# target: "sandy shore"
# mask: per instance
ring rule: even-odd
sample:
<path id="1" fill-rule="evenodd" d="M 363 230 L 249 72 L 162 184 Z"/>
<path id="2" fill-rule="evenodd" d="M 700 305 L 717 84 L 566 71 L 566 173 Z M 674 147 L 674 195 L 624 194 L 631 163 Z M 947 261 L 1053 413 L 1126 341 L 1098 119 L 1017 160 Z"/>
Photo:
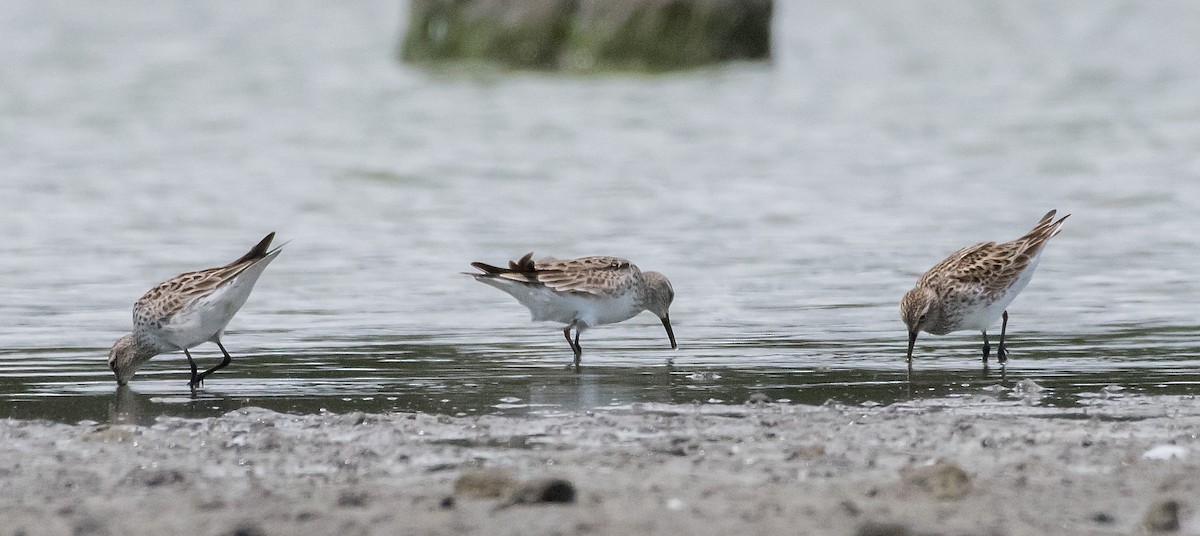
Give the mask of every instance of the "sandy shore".
<path id="1" fill-rule="evenodd" d="M 70 425 L 33 421 L 0 420 L 0 534 L 389 534 L 774 534 L 966 534 L 981 535 L 1138 534 L 1179 525 L 1178 533 L 1200 535 L 1200 399 L 1116 396 L 1098 397 L 1083 409 L 1044 408 L 1017 398 L 928 400 L 882 407 L 802 406 L 780 404 L 679 406 L 643 405 L 583 413 L 520 418 L 493 416 L 459 418 L 422 414 L 286 415 L 250 407 L 208 420 L 160 418 L 149 426 L 85 423 Z M 542 478 L 564 478 L 575 491 L 572 503 L 539 503 L 521 483 Z M 561 486 L 553 499 L 571 499 Z"/>

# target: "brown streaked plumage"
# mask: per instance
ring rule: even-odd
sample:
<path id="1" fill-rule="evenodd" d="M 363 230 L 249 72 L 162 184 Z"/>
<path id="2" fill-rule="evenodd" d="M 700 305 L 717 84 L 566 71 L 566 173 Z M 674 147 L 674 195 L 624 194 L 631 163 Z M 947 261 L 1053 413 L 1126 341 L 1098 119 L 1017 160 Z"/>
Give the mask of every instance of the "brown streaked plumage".
<path id="1" fill-rule="evenodd" d="M 266 266 L 278 256 L 282 246 L 268 249 L 275 235 L 273 231 L 242 257 L 224 266 L 181 274 L 157 285 L 136 301 L 133 310 L 134 331 L 117 340 L 110 351 L 108 362 L 120 385 L 125 385 L 145 362 L 159 353 L 183 350 L 191 368 L 190 386 L 194 389 L 200 386 L 205 378 L 229 364 L 231 357 L 219 340 L 226 326 L 243 304 Z M 221 363 L 200 374 L 188 349 L 210 340 L 218 345 L 224 357 Z"/>
<path id="2" fill-rule="evenodd" d="M 531 252 L 516 261 L 510 261 L 507 269 L 478 262 L 470 263 L 480 273 L 466 273 L 477 280 L 510 294 L 529 309 L 534 321 L 553 321 L 567 324 L 563 332 L 574 354 L 574 365 L 579 368 L 582 352 L 579 340 L 580 334 L 588 328 L 627 320 L 646 309 L 656 315 L 664 326 L 673 349 L 677 347 L 669 317 L 669 309 L 675 294 L 667 278 L 658 272 L 643 272 L 628 260 L 607 256 L 595 256 L 564 260 L 549 258 L 534 261 Z"/>
<path id="3" fill-rule="evenodd" d="M 984 335 L 983 360 L 986 366 L 990 351 L 986 330 L 999 319 L 1003 319 L 997 358 L 1002 365 L 1008 360 L 1004 340 L 1008 316 L 1006 308 L 1028 283 L 1047 241 L 1059 233 L 1067 216 L 1054 220 L 1056 210 L 1051 210 L 1027 233 L 1018 239 L 1003 243 L 986 242 L 963 248 L 948 257 L 923 274 L 918 280 L 916 286 L 905 294 L 900 304 L 901 316 L 907 327 L 909 336 L 907 359 L 911 366 L 913 347 L 920 331 L 938 335 L 965 329 L 977 329 Z"/>

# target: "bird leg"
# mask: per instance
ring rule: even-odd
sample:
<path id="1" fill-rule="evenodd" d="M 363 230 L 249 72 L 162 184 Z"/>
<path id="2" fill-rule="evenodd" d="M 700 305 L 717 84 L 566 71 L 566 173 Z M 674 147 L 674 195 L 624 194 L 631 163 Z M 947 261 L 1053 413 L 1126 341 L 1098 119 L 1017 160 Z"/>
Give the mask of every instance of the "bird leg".
<path id="1" fill-rule="evenodd" d="M 576 349 L 575 343 L 572 340 L 571 333 L 572 325 L 569 325 L 564 328 L 563 333 L 568 343 L 574 354 L 578 355 L 579 352 Z"/>
<path id="2" fill-rule="evenodd" d="M 1002 315 L 1002 327 L 997 353 L 997 359 L 1002 365 L 1006 363 L 1007 359 L 1007 352 L 1004 341 L 1008 317 L 1007 311 L 1004 311 Z"/>
<path id="3" fill-rule="evenodd" d="M 581 334 L 581 330 L 577 327 L 576 328 L 574 343 L 573 347 L 575 352 L 574 363 L 577 371 L 578 371 L 580 364 L 582 352 L 582 348 L 579 341 L 579 338 Z"/>
<path id="4" fill-rule="evenodd" d="M 214 341 L 223 353 L 223 358 L 221 362 L 215 366 L 207 370 L 200 374 L 195 385 L 200 385 L 206 377 L 230 364 L 231 360 L 231 356 L 230 355 L 223 346 L 220 341 Z"/>
<path id="5" fill-rule="evenodd" d="M 991 347 L 988 340 L 986 331 L 983 331 L 983 346 L 982 350 L 983 362 L 986 367 L 990 353 Z"/>
<path id="6" fill-rule="evenodd" d="M 189 383 L 189 387 L 195 389 L 199 384 L 201 380 L 198 377 L 198 371 L 197 366 L 194 361 L 187 348 L 183 349 L 183 350 L 191 368 L 191 377 Z"/>
<path id="7" fill-rule="evenodd" d="M 580 333 L 581 331 L 575 323 L 571 323 L 563 331 L 563 333 L 574 354 L 574 364 L 577 370 L 580 364 L 582 349 L 579 342 Z M 575 329 L 574 339 L 572 339 L 571 332 L 572 327 Z"/>

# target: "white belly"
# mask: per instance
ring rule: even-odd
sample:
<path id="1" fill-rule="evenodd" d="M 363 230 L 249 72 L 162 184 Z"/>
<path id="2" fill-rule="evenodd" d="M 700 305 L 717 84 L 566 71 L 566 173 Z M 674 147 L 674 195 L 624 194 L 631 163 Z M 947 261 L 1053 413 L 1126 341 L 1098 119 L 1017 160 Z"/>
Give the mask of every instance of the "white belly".
<path id="1" fill-rule="evenodd" d="M 274 255 L 248 268 L 235 278 L 216 288 L 208 295 L 199 297 L 186 305 L 161 326 L 154 337 L 174 349 L 187 349 L 206 342 L 217 341 L 230 321 L 245 303 L 259 277 Z"/>
<path id="2" fill-rule="evenodd" d="M 623 321 L 633 317 L 643 310 L 638 305 L 635 292 L 626 292 L 616 297 L 604 298 L 584 293 L 558 292 L 543 286 L 529 285 L 501 279 L 481 278 L 480 281 L 500 289 L 511 295 L 530 310 L 532 321 L 549 321 L 567 324 L 580 324 L 591 327 Z"/>
<path id="3" fill-rule="evenodd" d="M 1028 266 L 1017 278 L 1003 294 L 1000 298 L 986 307 L 979 308 L 965 315 L 960 322 L 959 329 L 970 329 L 978 331 L 985 331 L 992 326 L 1001 318 L 1002 314 L 1028 284 L 1039 261 L 1040 254 L 1031 260 Z"/>

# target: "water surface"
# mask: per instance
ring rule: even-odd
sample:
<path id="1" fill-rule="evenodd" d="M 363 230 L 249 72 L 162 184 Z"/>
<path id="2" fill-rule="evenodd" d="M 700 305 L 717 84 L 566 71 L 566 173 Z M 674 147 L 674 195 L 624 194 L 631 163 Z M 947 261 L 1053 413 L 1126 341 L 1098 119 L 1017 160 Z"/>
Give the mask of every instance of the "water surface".
<path id="1" fill-rule="evenodd" d="M 1200 6 L 1109 2 L 968 4 L 779 4 L 774 60 L 663 76 L 576 76 L 467 70 L 429 72 L 397 64 L 392 55 L 404 14 L 397 2 L 305 3 L 258 0 L 228 4 L 123 1 L 103 4 L 10 1 L 0 20 L 0 324 L 0 417 L 106 420 L 121 412 L 207 416 L 248 404 L 289 411 L 546 412 L 639 402 L 742 403 L 755 393 L 798 403 L 883 403 L 923 396 L 1005 396 L 1026 378 L 1047 389 L 1038 404 L 1074 405 L 1121 392 L 1195 394 L 1200 388 L 1196 306 L 1200 291 L 1200 62 Z M 181 354 L 152 359 L 126 391 L 118 392 L 105 363 L 108 345 L 129 328 L 130 306 L 150 286 L 179 272 L 227 263 L 271 230 L 290 241 L 228 330 L 224 341 L 236 360 L 191 397 Z M 921 338 L 913 378 L 907 376 L 898 301 L 919 273 L 962 245 L 1018 237 L 1051 207 L 1073 215 L 1050 245 L 1032 282 L 1010 309 L 1010 366 L 982 371 L 977 333 Z M 651 315 L 585 333 L 584 369 L 569 371 L 570 352 L 554 325 L 529 323 L 526 311 L 505 295 L 459 274 L 474 260 L 500 263 L 531 250 L 560 257 L 614 253 L 670 276 L 678 296 L 671 313 L 681 348 L 674 352 Z M 203 367 L 217 362 L 215 346 L 194 352 Z"/>

